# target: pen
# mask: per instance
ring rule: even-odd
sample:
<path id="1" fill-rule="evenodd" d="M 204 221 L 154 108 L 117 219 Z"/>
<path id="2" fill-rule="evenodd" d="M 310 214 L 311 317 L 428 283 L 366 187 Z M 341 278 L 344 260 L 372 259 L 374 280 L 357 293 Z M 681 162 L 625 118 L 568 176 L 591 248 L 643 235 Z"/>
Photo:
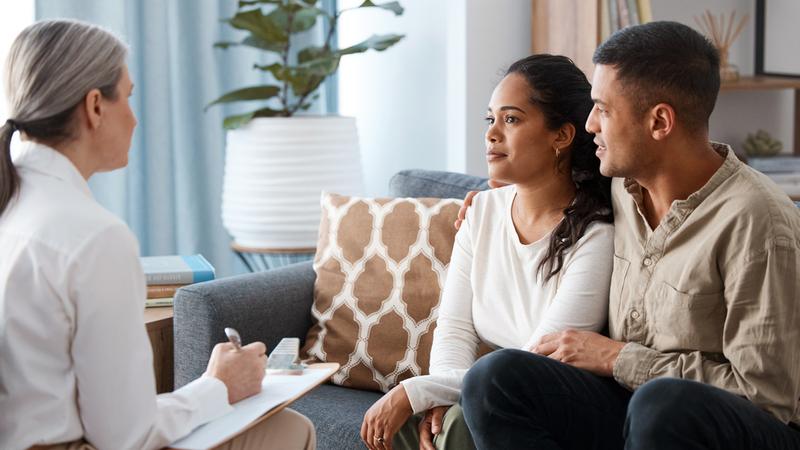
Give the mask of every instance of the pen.
<path id="1" fill-rule="evenodd" d="M 226 335 L 231 343 L 234 345 L 236 351 L 241 351 L 241 339 L 239 333 L 234 329 L 227 326 L 224 330 Z"/>

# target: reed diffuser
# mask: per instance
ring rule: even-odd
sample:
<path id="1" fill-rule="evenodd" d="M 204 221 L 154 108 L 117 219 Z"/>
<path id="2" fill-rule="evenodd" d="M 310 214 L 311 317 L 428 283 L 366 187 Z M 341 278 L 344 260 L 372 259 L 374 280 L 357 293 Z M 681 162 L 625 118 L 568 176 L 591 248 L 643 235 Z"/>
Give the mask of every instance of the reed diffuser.
<path id="1" fill-rule="evenodd" d="M 718 16 L 711 14 L 710 10 L 705 10 L 705 13 L 699 17 L 695 16 L 694 19 L 700 29 L 710 38 L 712 42 L 718 50 L 720 57 L 720 77 L 723 82 L 735 81 L 739 79 L 739 73 L 738 68 L 729 62 L 729 50 L 732 44 L 740 34 L 749 17 L 747 14 L 739 20 L 738 25 L 735 25 L 736 19 L 736 11 L 732 12 L 728 17 L 723 13 Z"/>

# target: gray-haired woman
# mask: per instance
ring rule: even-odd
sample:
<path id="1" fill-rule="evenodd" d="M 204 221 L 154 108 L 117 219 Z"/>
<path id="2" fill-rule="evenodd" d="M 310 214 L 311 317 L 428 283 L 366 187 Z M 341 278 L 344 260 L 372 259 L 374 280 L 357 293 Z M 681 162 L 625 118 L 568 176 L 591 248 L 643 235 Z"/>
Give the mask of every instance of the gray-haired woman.
<path id="1" fill-rule="evenodd" d="M 11 118 L 0 128 L 0 448 L 10 450 L 35 448 L 72 449 L 155 449 L 169 444 L 194 428 L 231 410 L 230 404 L 259 392 L 264 374 L 265 346 L 257 341 L 238 351 L 229 343 L 216 345 L 204 376 L 170 394 L 156 396 L 150 344 L 143 325 L 145 283 L 138 257 L 138 243 L 126 225 L 95 202 L 86 182 L 94 173 L 125 167 L 136 120 L 127 100 L 134 90 L 125 61 L 128 48 L 113 35 L 98 27 L 75 21 L 59 20 L 38 22 L 24 30 L 15 41 L 8 56 L 5 84 Z M 314 427 L 303 415 L 287 410 L 227 444 L 236 448 L 315 448 Z M 9 143 L 14 132 L 19 130 L 25 143 L 12 161 Z"/>

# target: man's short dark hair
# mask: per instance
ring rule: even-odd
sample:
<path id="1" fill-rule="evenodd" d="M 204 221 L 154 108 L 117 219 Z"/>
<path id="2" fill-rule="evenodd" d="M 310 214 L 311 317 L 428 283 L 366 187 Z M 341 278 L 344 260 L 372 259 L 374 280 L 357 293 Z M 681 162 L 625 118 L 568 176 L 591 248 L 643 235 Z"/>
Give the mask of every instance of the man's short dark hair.
<path id="1" fill-rule="evenodd" d="M 676 111 L 677 119 L 688 129 L 694 131 L 706 128 L 715 104 L 720 85 L 719 66 L 719 53 L 708 39 L 688 26 L 675 22 L 660 21 L 625 28 L 615 33 L 597 48 L 593 57 L 593 63 L 611 66 L 617 71 L 617 79 L 624 87 L 626 96 L 631 99 L 640 113 L 659 103 L 669 103 Z"/>

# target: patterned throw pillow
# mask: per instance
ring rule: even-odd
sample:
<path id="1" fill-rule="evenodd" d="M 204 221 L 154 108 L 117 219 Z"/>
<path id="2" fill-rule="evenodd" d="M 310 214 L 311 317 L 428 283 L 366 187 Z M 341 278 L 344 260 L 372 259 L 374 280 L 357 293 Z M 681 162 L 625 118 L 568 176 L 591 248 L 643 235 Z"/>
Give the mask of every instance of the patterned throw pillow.
<path id="1" fill-rule="evenodd" d="M 461 204 L 460 200 L 424 198 L 370 199 L 323 193 L 319 239 L 314 264 L 316 276 L 312 313 L 314 324 L 308 334 L 302 353 L 309 362 L 339 362 L 342 368 L 331 378 L 334 384 L 386 392 L 403 379 L 427 373 L 431 346 L 440 299 L 455 236 L 454 222 Z"/>

